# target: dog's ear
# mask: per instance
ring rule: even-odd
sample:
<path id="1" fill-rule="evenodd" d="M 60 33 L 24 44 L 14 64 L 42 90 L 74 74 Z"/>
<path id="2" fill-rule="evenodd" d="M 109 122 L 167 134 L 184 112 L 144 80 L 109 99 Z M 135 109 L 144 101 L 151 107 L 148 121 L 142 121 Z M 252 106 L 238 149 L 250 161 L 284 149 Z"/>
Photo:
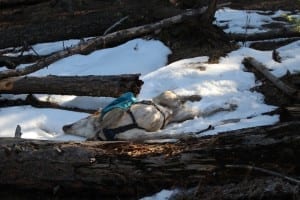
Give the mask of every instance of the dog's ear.
<path id="1" fill-rule="evenodd" d="M 179 107 L 181 103 L 178 95 L 172 91 L 166 91 L 162 93 L 154 98 L 153 97 L 153 102 L 160 105 L 170 108 L 174 108 Z"/>
<path id="2" fill-rule="evenodd" d="M 117 122 L 120 121 L 122 117 L 123 117 L 126 112 L 125 110 L 119 108 L 115 108 L 111 110 L 104 115 L 101 121 L 101 124 L 102 128 L 112 128 L 119 123 Z"/>

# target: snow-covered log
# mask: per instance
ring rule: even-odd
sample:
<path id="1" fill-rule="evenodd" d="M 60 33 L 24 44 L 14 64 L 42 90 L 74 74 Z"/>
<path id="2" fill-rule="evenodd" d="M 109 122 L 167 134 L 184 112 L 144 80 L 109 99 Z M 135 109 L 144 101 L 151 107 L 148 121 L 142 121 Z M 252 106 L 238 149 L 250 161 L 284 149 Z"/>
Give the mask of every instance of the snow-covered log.
<path id="1" fill-rule="evenodd" d="M 253 68 L 261 74 L 268 80 L 285 94 L 291 97 L 299 100 L 300 98 L 300 92 L 294 88 L 286 84 L 273 75 L 263 64 L 259 62 L 255 59 L 251 57 L 248 57 L 243 60 L 243 64 L 247 67 L 249 68 Z"/>
<path id="2" fill-rule="evenodd" d="M 26 75 L 33 72 L 48 66 L 48 65 L 61 59 L 76 54 L 85 54 L 90 52 L 98 47 L 105 47 L 105 45 L 119 41 L 125 41 L 136 37 L 145 35 L 158 30 L 169 27 L 173 25 L 181 23 L 189 19 L 203 14 L 207 11 L 207 7 L 203 7 L 198 9 L 190 10 L 175 16 L 163 19 L 155 23 L 144 25 L 122 30 L 108 34 L 98 37 L 90 39 L 77 45 L 55 53 L 47 57 L 40 60 L 36 63 L 26 67 L 22 69 L 12 70 L 8 70 L 0 72 L 0 79 L 16 76 Z M 212 12 L 210 5 L 210 8 L 209 12 Z"/>
<path id="3" fill-rule="evenodd" d="M 229 132 L 215 136 L 196 138 L 169 143 L 104 142 L 99 141 L 81 142 L 64 142 L 44 141 L 4 138 L 0 138 L 0 193 L 3 198 L 26 197 L 21 195 L 27 194 L 27 198 L 37 197 L 41 198 L 58 197 L 68 197 L 68 199 L 79 199 L 91 197 L 122 199 L 126 198 L 135 199 L 156 192 L 162 189 L 198 186 L 205 182 L 204 188 L 207 184 L 224 183 L 232 183 L 232 187 L 237 187 L 245 181 L 251 179 L 252 174 L 258 177 L 274 176 L 287 183 L 297 185 L 300 172 L 299 156 L 300 152 L 299 121 L 281 124 L 269 127 L 259 127 Z M 285 191 L 276 189 L 275 195 L 265 199 L 278 199 Z M 249 194 L 243 193 L 241 199 Z M 204 190 L 203 192 L 212 193 Z"/>
<path id="4" fill-rule="evenodd" d="M 0 81 L 0 93 L 17 94 L 55 94 L 66 95 L 89 96 L 98 96 L 117 97 L 126 92 L 130 91 L 136 94 L 138 94 L 143 83 L 139 78 L 139 74 L 130 74 L 126 75 L 121 75 L 99 76 L 57 76 L 35 77 L 30 76 L 26 77 L 15 77 L 4 79 Z"/>
<path id="5" fill-rule="evenodd" d="M 232 40 L 239 41 L 253 41 L 266 40 L 280 38 L 285 38 L 300 37 L 300 32 L 296 30 L 290 29 L 292 30 L 285 29 L 284 30 L 274 31 L 270 31 L 261 33 L 249 34 L 237 34 L 233 33 L 229 34 L 229 36 Z"/>

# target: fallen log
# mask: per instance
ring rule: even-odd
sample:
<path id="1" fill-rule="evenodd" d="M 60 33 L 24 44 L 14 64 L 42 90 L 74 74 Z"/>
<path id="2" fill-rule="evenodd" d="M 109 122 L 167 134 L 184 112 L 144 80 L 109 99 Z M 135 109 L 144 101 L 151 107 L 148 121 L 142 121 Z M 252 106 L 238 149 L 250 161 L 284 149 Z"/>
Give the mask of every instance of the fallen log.
<path id="1" fill-rule="evenodd" d="M 9 68 L 7 69 L 14 69 L 20 64 L 32 63 L 37 61 L 38 60 L 42 58 L 41 56 L 29 55 L 25 55 L 17 57 L 3 56 L 0 55 L 0 67 L 6 66 L 5 67 Z"/>
<path id="2" fill-rule="evenodd" d="M 298 41 L 300 38 L 300 37 L 295 37 L 291 38 L 284 38 L 276 40 L 276 39 L 267 40 L 257 41 L 249 42 L 249 47 L 257 50 L 261 50 L 264 51 L 269 50 L 273 50 L 289 44 L 293 42 Z"/>
<path id="3" fill-rule="evenodd" d="M 72 111 L 77 112 L 83 112 L 91 114 L 97 112 L 97 109 L 88 109 L 82 108 L 75 106 L 69 106 L 61 105 L 57 103 L 49 101 L 42 101 L 38 99 L 38 98 L 31 94 L 29 94 L 25 99 L 19 98 L 21 99 L 8 99 L 4 97 L 3 96 L 0 100 L 0 108 L 4 107 L 19 106 L 29 105 L 36 108 L 48 108 L 64 110 Z"/>
<path id="4" fill-rule="evenodd" d="M 253 58 L 252 57 L 248 57 L 243 60 L 243 64 L 247 67 L 251 67 L 258 71 L 260 73 L 275 86 L 279 89 L 285 94 L 292 98 L 294 98 L 300 100 L 300 95 L 299 91 L 286 84 L 273 75 L 265 66 Z"/>
<path id="5" fill-rule="evenodd" d="M 293 30 L 286 29 L 282 30 L 276 31 L 271 31 L 262 33 L 248 34 L 238 34 L 230 33 L 229 36 L 230 39 L 236 41 L 253 41 L 266 40 L 280 38 L 285 38 L 300 37 L 300 32 L 296 30 Z"/>
<path id="6" fill-rule="evenodd" d="M 134 94 L 138 94 L 143 83 L 139 78 L 139 74 L 134 74 L 130 75 L 125 75 L 103 76 L 57 76 L 35 77 L 27 76 L 29 77 L 15 77 L 4 79 L 0 81 L 0 93 L 13 94 L 58 94 L 65 95 L 88 96 L 96 96 L 117 97 L 121 95 L 122 93 L 130 91 L 134 93 Z"/>
<path id="7" fill-rule="evenodd" d="M 155 23 L 122 30 L 102 36 L 90 39 L 77 45 L 55 53 L 39 61 L 35 64 L 26 67 L 21 69 L 13 70 L 7 70 L 0 72 L 0 79 L 16 76 L 26 75 L 46 67 L 52 63 L 66 57 L 76 54 L 86 54 L 94 50 L 100 46 L 105 47 L 105 45 L 111 43 L 115 41 L 120 41 L 131 39 L 135 37 L 141 36 L 173 25 L 178 24 L 193 17 L 198 16 L 205 13 L 208 7 L 204 7 L 199 9 L 190 10 L 181 14 L 168 18 L 167 18 Z"/>
<path id="8" fill-rule="evenodd" d="M 137 199 L 148 194 L 172 187 L 192 187 L 208 179 L 212 182 L 242 184 L 246 179 L 250 181 L 249 172 L 236 169 L 232 170 L 227 168 L 246 168 L 259 169 L 264 173 L 254 173 L 253 176 L 262 178 L 273 174 L 292 184 L 297 184 L 297 178 L 300 174 L 300 165 L 298 156 L 300 152 L 300 138 L 298 133 L 300 122 L 296 121 L 269 127 L 259 127 L 229 132 L 218 135 L 170 143 L 103 142 L 99 141 L 87 142 L 64 142 L 42 141 L 5 138 L 0 139 L 0 153 L 1 157 L 0 166 L 0 193 L 2 197 L 23 197 L 23 199 L 59 197 L 67 197 L 71 199 L 79 199 L 92 197 L 122 199 L 126 198 Z M 276 190 L 275 196 L 270 196 L 277 200 L 282 190 Z"/>

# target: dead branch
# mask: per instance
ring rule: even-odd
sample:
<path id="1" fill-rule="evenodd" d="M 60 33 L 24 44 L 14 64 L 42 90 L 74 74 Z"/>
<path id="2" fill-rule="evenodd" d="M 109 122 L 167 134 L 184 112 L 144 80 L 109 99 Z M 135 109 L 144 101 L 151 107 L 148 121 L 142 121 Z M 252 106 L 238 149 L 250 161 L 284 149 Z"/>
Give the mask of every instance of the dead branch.
<path id="1" fill-rule="evenodd" d="M 248 34 L 238 34 L 230 33 L 229 36 L 232 40 L 239 41 L 255 41 L 272 39 L 281 38 L 285 38 L 300 37 L 300 32 L 295 30 L 291 30 L 286 29 L 282 30 L 276 31 L 271 31 L 262 33 Z"/>
<path id="2" fill-rule="evenodd" d="M 29 105 L 33 107 L 40 108 L 47 108 L 64 110 L 78 112 L 82 112 L 89 113 L 91 114 L 96 112 L 98 110 L 96 109 L 87 109 L 76 107 L 71 107 L 57 104 L 57 103 L 46 101 L 42 101 L 36 98 L 34 95 L 30 94 L 24 99 L 6 99 L 2 97 L 0 100 L 0 108 L 3 107 L 16 106 L 20 106 Z"/>
<path id="3" fill-rule="evenodd" d="M 15 69 L 18 65 L 22 64 L 31 63 L 35 62 L 41 59 L 41 56 L 35 55 L 24 55 L 16 57 L 6 56 L 1 56 L 0 54 L 0 66 L 5 66 L 9 69 Z"/>
<path id="4" fill-rule="evenodd" d="M 112 30 L 119 25 L 124 21 L 128 19 L 128 16 L 121 18 L 120 20 L 115 23 L 106 30 L 105 31 L 103 34 L 104 35 L 106 35 Z"/>
<path id="5" fill-rule="evenodd" d="M 243 60 L 243 64 L 247 67 L 251 67 L 258 71 L 260 73 L 275 86 L 279 89 L 285 94 L 293 98 L 300 99 L 300 96 L 299 91 L 286 84 L 273 75 L 265 66 L 253 58 L 252 57 L 248 57 Z"/>

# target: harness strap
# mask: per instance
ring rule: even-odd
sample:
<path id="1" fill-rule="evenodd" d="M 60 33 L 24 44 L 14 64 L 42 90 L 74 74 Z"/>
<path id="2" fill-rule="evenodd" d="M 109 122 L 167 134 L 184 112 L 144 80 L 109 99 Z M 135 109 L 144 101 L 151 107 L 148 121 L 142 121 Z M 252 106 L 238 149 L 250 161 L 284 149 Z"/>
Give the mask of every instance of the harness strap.
<path id="1" fill-rule="evenodd" d="M 162 110 L 152 101 L 143 100 L 143 101 L 137 103 L 139 103 L 147 105 L 152 105 L 162 114 L 163 118 L 163 123 L 161 128 L 159 129 L 163 129 L 165 127 L 166 121 L 166 117 L 164 112 L 162 112 Z"/>
<path id="2" fill-rule="evenodd" d="M 128 125 L 126 125 L 116 128 L 111 129 L 105 128 L 103 129 L 103 133 L 107 140 L 114 140 L 116 135 L 122 132 L 124 132 L 128 130 L 136 128 L 143 129 L 142 127 L 139 127 L 133 114 L 130 109 L 130 107 L 126 112 L 128 113 L 131 118 L 133 123 Z"/>
<path id="3" fill-rule="evenodd" d="M 111 129 L 105 128 L 103 129 L 103 133 L 107 140 L 115 140 L 115 136 L 120 133 L 132 129 L 136 128 L 140 129 L 144 129 L 145 130 L 144 128 L 139 126 L 136 121 L 135 117 L 129 108 L 126 112 L 129 114 L 132 120 L 132 124 L 126 125 L 116 128 Z M 161 129 L 165 127 L 166 121 L 165 113 L 163 113 L 159 107 L 154 103 L 151 101 L 141 101 L 134 104 L 139 104 L 137 103 L 148 105 L 152 105 L 162 114 L 163 118 L 163 123 Z"/>

